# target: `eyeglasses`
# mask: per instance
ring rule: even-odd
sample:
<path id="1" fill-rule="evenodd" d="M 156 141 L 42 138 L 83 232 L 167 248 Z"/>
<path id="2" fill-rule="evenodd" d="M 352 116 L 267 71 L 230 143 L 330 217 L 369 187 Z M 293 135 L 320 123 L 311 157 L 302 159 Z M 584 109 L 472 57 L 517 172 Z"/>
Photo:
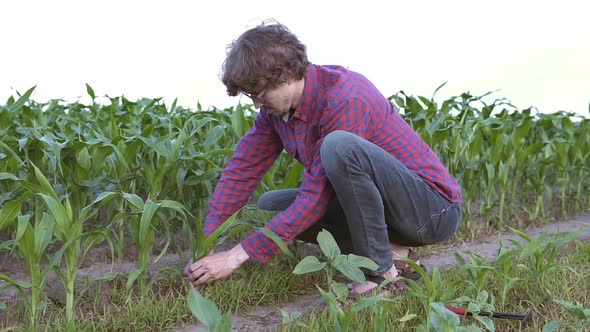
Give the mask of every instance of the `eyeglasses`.
<path id="1" fill-rule="evenodd" d="M 261 104 L 264 104 L 265 102 L 262 98 L 266 91 L 266 88 L 259 93 L 255 96 L 249 93 L 245 92 L 242 91 L 241 93 L 246 96 L 250 98 L 253 102 Z"/>

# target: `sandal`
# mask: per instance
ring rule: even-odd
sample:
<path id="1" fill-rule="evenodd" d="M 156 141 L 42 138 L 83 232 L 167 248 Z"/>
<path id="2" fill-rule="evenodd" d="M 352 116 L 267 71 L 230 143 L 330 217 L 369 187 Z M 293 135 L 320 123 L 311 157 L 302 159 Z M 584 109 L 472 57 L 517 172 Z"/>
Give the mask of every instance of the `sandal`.
<path id="1" fill-rule="evenodd" d="M 358 292 L 353 289 L 350 290 L 347 300 L 347 302 L 354 302 L 358 301 L 361 297 L 381 296 L 385 298 L 390 298 L 403 295 L 407 292 L 408 289 L 405 282 L 402 280 L 396 280 L 387 279 L 381 276 L 367 276 L 367 281 L 372 282 L 376 284 L 376 286 L 362 292 Z M 380 287 L 382 283 L 387 280 L 390 281 L 381 287 Z"/>
<path id="2" fill-rule="evenodd" d="M 416 271 L 407 263 L 401 260 L 394 259 L 394 265 L 398 272 L 399 276 L 416 281 L 421 279 L 421 275 Z M 421 268 L 425 270 L 425 266 L 419 263 L 419 258 L 416 252 L 409 248 L 408 258 L 412 260 L 418 264 Z"/>

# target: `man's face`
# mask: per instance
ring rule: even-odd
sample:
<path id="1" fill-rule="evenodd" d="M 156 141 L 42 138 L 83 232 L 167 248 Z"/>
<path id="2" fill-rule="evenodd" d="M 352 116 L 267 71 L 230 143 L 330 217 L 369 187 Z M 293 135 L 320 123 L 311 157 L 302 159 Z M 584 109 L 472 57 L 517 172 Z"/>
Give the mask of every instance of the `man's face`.
<path id="1" fill-rule="evenodd" d="M 294 86 L 288 82 L 279 85 L 271 88 L 266 88 L 256 93 L 242 93 L 251 98 L 256 109 L 263 108 L 268 110 L 272 114 L 281 117 L 289 113 L 289 111 L 292 106 L 294 98 Z"/>

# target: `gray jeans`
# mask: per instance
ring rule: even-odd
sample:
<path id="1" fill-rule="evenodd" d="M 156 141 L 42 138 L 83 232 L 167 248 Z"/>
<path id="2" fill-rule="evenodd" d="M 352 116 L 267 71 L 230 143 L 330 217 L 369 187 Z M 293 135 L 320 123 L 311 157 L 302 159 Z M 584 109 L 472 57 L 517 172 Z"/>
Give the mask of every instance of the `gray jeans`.
<path id="1" fill-rule="evenodd" d="M 389 153 L 372 143 L 346 131 L 334 131 L 325 137 L 321 150 L 322 164 L 337 196 L 331 201 L 323 218 L 295 238 L 307 242 L 316 243 L 317 234 L 323 229 L 328 230 L 334 237 L 344 253 L 352 253 L 370 258 L 381 267 L 370 274 L 380 275 L 389 270 L 393 264 L 390 243 L 414 247 L 432 244 L 448 240 L 456 231 L 461 219 L 461 208 L 459 203 L 452 203 L 436 191 Z M 267 192 L 259 200 L 257 206 L 261 209 L 275 211 L 285 210 L 293 203 L 300 189 L 286 189 Z"/>

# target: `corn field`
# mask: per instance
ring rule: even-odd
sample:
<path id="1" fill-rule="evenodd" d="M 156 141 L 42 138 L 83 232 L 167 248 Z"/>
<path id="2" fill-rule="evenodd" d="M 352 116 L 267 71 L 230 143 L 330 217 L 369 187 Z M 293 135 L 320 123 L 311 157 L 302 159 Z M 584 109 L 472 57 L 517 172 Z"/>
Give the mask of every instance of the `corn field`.
<path id="1" fill-rule="evenodd" d="M 136 286 L 142 295 L 150 290 L 150 279 L 147 273 L 150 257 L 181 250 L 176 234 L 180 234 L 195 252 L 199 246 L 197 239 L 202 238 L 202 224 L 208 201 L 224 166 L 239 140 L 253 124 L 256 113 L 250 104 L 220 110 L 216 107 L 189 109 L 174 104 L 166 105 L 159 99 L 128 100 L 123 97 L 97 97 L 91 87 L 86 87 L 92 103 L 67 103 L 60 100 L 38 103 L 31 99 L 33 88 L 0 106 L 0 233 L 10 240 L 0 243 L 0 250 L 12 251 L 26 262 L 30 282 L 17 281 L 0 274 L 0 280 L 19 289 L 27 302 L 29 327 L 35 330 L 47 299 L 44 292 L 49 271 L 55 271 L 66 290 L 65 320 L 73 323 L 77 297 L 76 276 L 86 253 L 98 244 L 108 245 L 113 258 L 124 256 L 126 238 L 136 244 L 138 267 L 129 274 L 127 284 L 129 288 Z M 483 97 L 464 93 L 440 103 L 431 98 L 410 96 L 400 92 L 390 97 L 405 119 L 434 150 L 462 186 L 464 199 L 462 233 L 472 236 L 480 229 L 502 230 L 508 227 L 541 224 L 586 210 L 590 204 L 590 119 L 568 112 L 544 114 L 531 109 L 519 110 L 503 98 L 485 104 Z M 254 195 L 253 200 L 269 190 L 299 186 L 303 173 L 302 165 L 284 152 L 266 175 Z M 164 235 L 166 243 L 162 249 L 155 252 L 155 235 Z"/>

